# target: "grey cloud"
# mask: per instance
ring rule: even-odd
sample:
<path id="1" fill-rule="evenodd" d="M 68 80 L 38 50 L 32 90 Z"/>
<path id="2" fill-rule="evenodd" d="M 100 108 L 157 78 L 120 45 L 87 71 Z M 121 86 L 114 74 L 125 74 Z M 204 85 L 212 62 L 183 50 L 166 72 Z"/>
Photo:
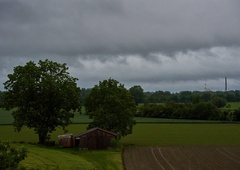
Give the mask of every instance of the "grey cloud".
<path id="1" fill-rule="evenodd" d="M 106 60 L 106 62 L 101 62 L 97 60 L 83 61 L 89 64 L 83 63 L 81 64 L 86 66 L 82 69 L 86 72 L 91 72 L 87 76 L 102 79 L 105 77 L 115 77 L 128 82 L 132 81 L 137 82 L 166 82 L 189 81 L 193 81 L 214 79 L 218 79 L 227 76 L 232 78 L 239 79 L 240 77 L 238 74 L 239 70 L 238 64 L 240 61 L 238 57 L 236 57 L 240 55 L 240 49 L 219 47 L 218 48 L 214 48 L 196 51 L 190 51 L 186 53 L 181 52 L 177 54 L 172 59 L 168 56 L 160 54 L 155 54 L 155 60 L 150 60 L 137 56 L 133 56 L 117 57 L 113 60 Z M 124 63 L 120 62 L 124 60 Z"/>
<path id="2" fill-rule="evenodd" d="M 181 1 L 170 1 L 164 0 L 160 1 L 152 0 L 148 1 L 124 0 L 120 1 L 114 0 L 107 0 L 99 1 L 95 0 L 83 1 L 72 0 L 66 1 L 31 1 L 27 0 L 15 1 L 7 1 L 5 0 L 0 2 L 1 6 L 0 43 L 1 55 L 33 55 L 46 54 L 66 56 L 89 55 L 118 55 L 137 54 L 145 56 L 158 52 L 175 53 L 176 51 L 197 50 L 201 48 L 207 48 L 215 46 L 231 46 L 240 44 L 240 20 L 239 2 L 236 0 L 223 1 L 225 0 Z"/>
<path id="3" fill-rule="evenodd" d="M 22 0 L 0 0 L 0 82 L 6 81 L 6 75 L 11 72 L 14 66 L 23 64 L 30 60 L 37 62 L 40 59 L 49 59 L 68 64 L 71 74 L 79 79 L 79 85 L 83 87 L 91 87 L 99 81 L 110 77 L 115 78 L 129 86 L 137 83 L 149 89 L 155 90 L 159 88 L 169 89 L 200 89 L 205 82 L 213 83 L 215 90 L 218 83 L 225 76 L 232 80 L 232 84 L 236 89 L 240 78 L 238 74 L 240 70 L 238 65 L 240 52 L 240 19 L 240 0 L 186 0 L 182 1 L 176 0 L 100 0 L 54 0 L 44 1 Z"/>
<path id="4" fill-rule="evenodd" d="M 84 87 L 87 88 L 92 87 L 100 81 L 111 77 L 121 82 L 128 88 L 134 85 L 141 85 L 146 91 L 163 90 L 173 91 L 188 90 L 203 90 L 205 84 L 213 90 L 220 90 L 223 86 L 223 80 L 225 76 L 229 78 L 229 87 L 232 89 L 239 89 L 238 85 L 240 80 L 239 69 L 240 57 L 239 59 L 240 52 L 240 48 L 215 47 L 208 49 L 203 49 L 195 51 L 182 52 L 176 53 L 176 55 L 172 57 L 159 53 L 152 54 L 153 58 L 147 58 L 138 55 L 118 56 L 113 56 L 104 58 L 80 56 L 76 58 L 68 57 L 70 58 L 55 56 L 47 56 L 48 59 L 62 63 L 67 63 L 71 75 L 79 79 L 78 83 L 80 87 Z M 12 72 L 13 66 L 22 65 L 31 60 L 38 62 L 39 59 L 44 60 L 44 57 L 32 58 L 28 57 L 22 58 L 23 57 L 15 58 L 3 58 L 2 56 L 0 64 L 1 77 L 0 81 L 3 82 L 7 80 L 6 75 Z"/>

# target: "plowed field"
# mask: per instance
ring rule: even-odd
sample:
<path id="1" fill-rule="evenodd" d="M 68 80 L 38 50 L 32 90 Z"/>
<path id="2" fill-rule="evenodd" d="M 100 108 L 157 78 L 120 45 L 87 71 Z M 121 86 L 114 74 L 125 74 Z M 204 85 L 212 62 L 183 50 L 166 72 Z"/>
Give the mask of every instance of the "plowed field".
<path id="1" fill-rule="evenodd" d="M 123 155 L 124 166 L 126 170 L 235 170 L 240 169 L 240 146 L 224 146 L 220 147 L 206 146 L 198 146 L 200 147 L 194 146 L 190 147 L 186 146 L 187 147 L 129 147 L 125 148 Z"/>

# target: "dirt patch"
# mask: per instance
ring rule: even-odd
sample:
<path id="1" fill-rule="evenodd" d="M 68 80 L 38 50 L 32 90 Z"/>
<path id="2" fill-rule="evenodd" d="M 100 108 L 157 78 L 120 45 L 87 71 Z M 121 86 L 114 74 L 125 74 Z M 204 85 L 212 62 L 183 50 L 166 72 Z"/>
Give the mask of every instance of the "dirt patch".
<path id="1" fill-rule="evenodd" d="M 189 147 L 130 147 L 125 148 L 123 154 L 123 158 L 124 166 L 126 170 L 147 170 L 145 169 L 154 170 L 201 170 L 199 169 L 206 170 L 233 170 L 240 169 L 240 146 L 234 146 L 210 147 L 202 146 L 196 147 L 198 146 Z"/>

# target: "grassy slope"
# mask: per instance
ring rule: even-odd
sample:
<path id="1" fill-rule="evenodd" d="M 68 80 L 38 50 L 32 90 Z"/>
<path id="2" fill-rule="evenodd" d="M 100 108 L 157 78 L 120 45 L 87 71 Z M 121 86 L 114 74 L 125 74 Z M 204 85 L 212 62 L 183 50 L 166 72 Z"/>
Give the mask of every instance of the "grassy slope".
<path id="1" fill-rule="evenodd" d="M 68 148 L 50 147 L 48 148 L 37 145 L 27 144 L 23 144 L 29 152 L 27 158 L 20 163 L 25 167 L 32 168 L 55 170 L 56 169 L 62 170 L 69 169 L 81 169 L 85 170 L 94 169 L 104 170 L 109 169 L 109 170 L 114 169 L 119 170 L 123 169 L 121 159 L 121 152 L 119 151 L 108 150 L 102 151 L 79 151 L 74 148 Z M 18 143 L 13 145 L 19 145 Z"/>
<path id="2" fill-rule="evenodd" d="M 36 145 L 27 144 L 30 143 L 38 143 L 38 137 L 33 130 L 27 128 L 23 128 L 21 132 L 15 132 L 12 125 L 0 125 L 0 141 L 5 141 L 20 142 L 29 150 L 29 154 L 27 158 L 21 163 L 30 167 L 45 169 L 96 169 L 103 170 L 110 169 L 122 170 L 121 152 L 120 150 L 114 151 L 109 150 L 103 151 L 79 151 L 75 149 L 62 148 L 56 147 L 52 148 L 52 147 L 47 148 Z M 86 130 L 87 124 L 73 124 L 68 127 L 68 131 L 76 135 Z M 55 140 L 58 144 L 58 135 L 64 134 L 63 130 L 59 127 L 52 135 L 52 140 Z M 19 145 L 18 143 L 14 145 Z"/>
<path id="3" fill-rule="evenodd" d="M 79 156 L 73 153 L 67 152 L 63 149 L 59 148 L 58 149 L 50 148 L 43 147 L 36 145 L 25 144 L 25 146 L 28 150 L 29 152 L 27 158 L 23 161 L 21 163 L 23 166 L 31 168 L 48 169 L 50 170 L 55 169 L 63 170 L 68 169 L 81 169 L 88 170 L 93 169 L 95 168 L 93 164 L 82 157 Z"/>

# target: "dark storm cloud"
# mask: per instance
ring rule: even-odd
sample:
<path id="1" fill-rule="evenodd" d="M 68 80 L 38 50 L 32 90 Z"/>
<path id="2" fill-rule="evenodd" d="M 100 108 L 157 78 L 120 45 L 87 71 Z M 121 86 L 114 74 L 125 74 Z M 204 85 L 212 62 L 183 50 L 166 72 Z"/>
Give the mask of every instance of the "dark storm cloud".
<path id="1" fill-rule="evenodd" d="M 197 49 L 215 46 L 226 46 L 239 45 L 240 41 L 240 21 L 238 16 L 240 16 L 239 1 L 235 0 L 226 0 L 181 1 L 175 0 L 171 1 L 163 0 L 159 1 L 155 0 L 146 1 L 126 0 L 91 0 L 85 1 L 71 0 L 67 1 L 59 0 L 42 1 L 22 0 L 18 1 L 8 0 L 0 0 L 0 35 L 1 39 L 0 44 L 1 55 L 33 55 L 45 53 L 46 54 L 67 56 L 86 55 L 116 55 L 139 54 L 145 56 L 151 53 L 162 52 L 175 52 L 180 50 Z"/>

